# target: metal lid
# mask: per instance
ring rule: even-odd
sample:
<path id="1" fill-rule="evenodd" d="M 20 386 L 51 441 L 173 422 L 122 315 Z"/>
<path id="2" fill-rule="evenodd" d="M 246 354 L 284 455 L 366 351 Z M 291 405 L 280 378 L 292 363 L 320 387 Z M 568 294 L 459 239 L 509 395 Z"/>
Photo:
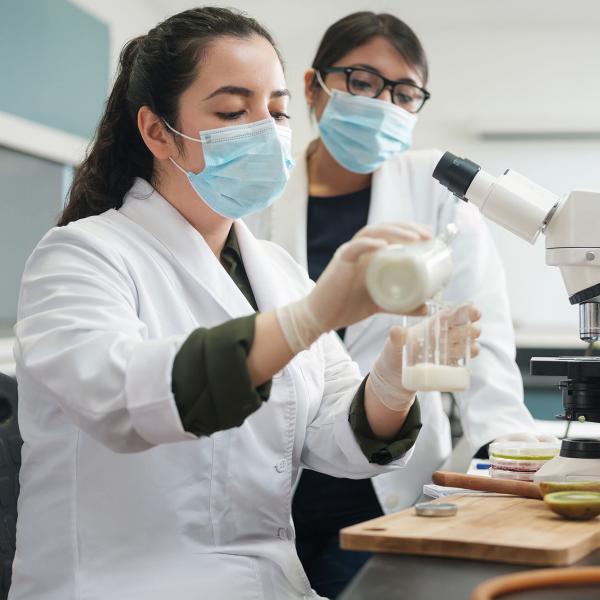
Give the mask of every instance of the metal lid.
<path id="1" fill-rule="evenodd" d="M 572 439 L 563 439 L 561 445 L 560 456 L 565 457 L 573 458 L 596 459 L 600 459 L 600 439 L 595 439 L 576 438 Z"/>
<path id="2" fill-rule="evenodd" d="M 457 504 L 428 502 L 426 503 L 417 503 L 415 506 L 415 513 L 419 516 L 433 517 L 452 516 L 457 514 L 458 507 Z"/>

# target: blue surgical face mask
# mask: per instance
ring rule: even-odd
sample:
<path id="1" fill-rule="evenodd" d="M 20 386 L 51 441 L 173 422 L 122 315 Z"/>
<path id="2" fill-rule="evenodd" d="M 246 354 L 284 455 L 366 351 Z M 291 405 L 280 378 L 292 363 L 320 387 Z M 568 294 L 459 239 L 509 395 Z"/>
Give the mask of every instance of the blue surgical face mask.
<path id="1" fill-rule="evenodd" d="M 362 96 L 356 96 L 337 90 L 329 90 L 317 70 L 316 75 L 321 86 L 330 98 L 319 122 L 320 135 L 325 147 L 340 164 L 350 171 L 358 173 L 372 173 L 393 156 L 410 148 L 412 141 L 412 132 L 417 120 L 415 115 L 390 102 Z"/>
<path id="2" fill-rule="evenodd" d="M 291 132 L 289 128 L 277 125 L 271 118 L 252 123 L 226 127 L 199 132 L 199 138 L 190 137 L 176 130 L 165 121 L 168 128 L 185 139 L 202 143 L 205 166 L 200 173 L 188 172 L 171 158 L 176 167 L 186 174 L 193 188 L 206 204 L 213 210 L 224 217 L 235 219 L 260 211 L 268 207 L 283 191 L 294 163 L 291 157 Z"/>

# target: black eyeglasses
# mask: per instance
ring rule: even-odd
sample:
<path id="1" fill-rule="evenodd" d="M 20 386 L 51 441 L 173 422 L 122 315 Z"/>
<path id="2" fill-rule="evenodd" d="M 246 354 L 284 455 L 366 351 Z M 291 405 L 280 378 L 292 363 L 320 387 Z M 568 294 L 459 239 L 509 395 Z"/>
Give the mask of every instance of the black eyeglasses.
<path id="1" fill-rule="evenodd" d="M 345 73 L 347 91 L 352 95 L 376 98 L 388 87 L 391 91 L 391 98 L 393 103 L 412 113 L 417 113 L 422 109 L 425 103 L 431 96 L 427 90 L 418 86 L 410 80 L 390 80 L 375 72 L 365 68 L 357 67 L 331 67 L 323 69 L 323 73 Z"/>

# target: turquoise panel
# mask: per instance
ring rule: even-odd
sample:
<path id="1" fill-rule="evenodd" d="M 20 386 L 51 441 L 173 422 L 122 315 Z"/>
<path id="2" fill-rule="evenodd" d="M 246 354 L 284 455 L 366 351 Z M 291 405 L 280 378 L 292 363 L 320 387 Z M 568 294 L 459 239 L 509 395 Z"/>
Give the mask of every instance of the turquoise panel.
<path id="1" fill-rule="evenodd" d="M 91 137 L 100 116 L 108 88 L 109 66 L 109 29 L 106 25 L 66 0 L 0 0 L 0 110 L 83 137 Z"/>
<path id="2" fill-rule="evenodd" d="M 525 389 L 525 404 L 533 416 L 537 419 L 554 420 L 557 415 L 563 414 L 564 410 L 562 403 L 562 394 L 559 390 L 549 389 Z"/>

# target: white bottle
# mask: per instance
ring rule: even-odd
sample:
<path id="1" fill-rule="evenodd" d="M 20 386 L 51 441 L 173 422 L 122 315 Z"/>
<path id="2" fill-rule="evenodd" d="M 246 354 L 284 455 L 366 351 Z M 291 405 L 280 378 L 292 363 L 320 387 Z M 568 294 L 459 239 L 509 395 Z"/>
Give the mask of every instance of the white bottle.
<path id="1" fill-rule="evenodd" d="M 399 244 L 391 245 L 377 252 L 369 264 L 366 275 L 367 288 L 374 302 L 385 311 L 392 313 L 408 313 L 414 310 L 433 297 L 448 283 L 452 275 L 452 254 L 449 243 L 455 236 L 458 230 L 454 224 L 450 224 L 442 234 L 431 240 L 409 244 Z"/>

